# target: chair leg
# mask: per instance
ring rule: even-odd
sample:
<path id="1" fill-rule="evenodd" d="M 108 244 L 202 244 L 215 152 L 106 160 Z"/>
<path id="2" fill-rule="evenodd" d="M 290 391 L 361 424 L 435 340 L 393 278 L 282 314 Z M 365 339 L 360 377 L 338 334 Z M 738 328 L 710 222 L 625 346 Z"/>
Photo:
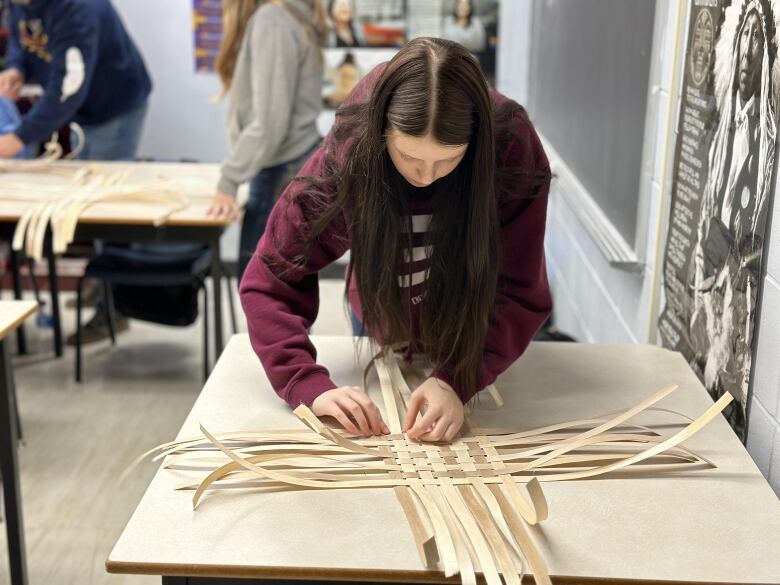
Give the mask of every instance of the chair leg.
<path id="1" fill-rule="evenodd" d="M 84 277 L 80 277 L 77 284 L 77 296 L 76 319 L 76 328 L 75 377 L 76 383 L 81 383 L 82 379 L 82 339 L 81 334 L 82 318 L 82 290 Z"/>
<path id="2" fill-rule="evenodd" d="M 17 440 L 21 442 L 23 439 L 23 432 L 19 408 L 18 397 L 16 390 L 15 380 L 14 380 L 12 375 L 10 378 L 11 383 L 8 389 L 14 409 L 13 415 L 15 416 L 17 427 Z"/>
<path id="3" fill-rule="evenodd" d="M 104 302 L 109 332 L 112 345 L 116 345 L 115 324 L 115 311 L 113 301 L 113 293 L 111 285 L 108 281 L 104 280 L 103 282 Z"/>
<path id="4" fill-rule="evenodd" d="M 203 378 L 205 383 L 208 378 L 210 372 L 209 363 L 209 311 L 208 292 L 204 282 L 202 287 L 203 295 L 203 321 L 204 325 L 203 330 Z"/>
<path id="5" fill-rule="evenodd" d="M 30 258 L 27 258 L 26 261 L 30 278 L 30 283 L 34 293 L 35 299 L 39 307 L 43 307 L 43 302 L 41 298 L 40 291 L 35 277 L 34 268 L 35 267 L 34 260 Z"/>
<path id="6" fill-rule="evenodd" d="M 229 304 L 231 323 L 232 331 L 234 335 L 238 332 L 237 329 L 237 322 L 235 306 L 233 292 L 232 282 L 234 277 L 227 271 L 223 267 L 223 272 L 226 276 L 225 280 L 227 285 L 227 293 Z"/>
<path id="7" fill-rule="evenodd" d="M 11 250 L 10 259 L 10 265 L 12 277 L 13 298 L 18 300 L 22 298 L 22 284 L 20 270 L 22 260 L 22 256 L 21 252 Z M 24 324 L 20 324 L 16 329 L 18 353 L 24 356 L 27 352 L 26 333 Z"/>

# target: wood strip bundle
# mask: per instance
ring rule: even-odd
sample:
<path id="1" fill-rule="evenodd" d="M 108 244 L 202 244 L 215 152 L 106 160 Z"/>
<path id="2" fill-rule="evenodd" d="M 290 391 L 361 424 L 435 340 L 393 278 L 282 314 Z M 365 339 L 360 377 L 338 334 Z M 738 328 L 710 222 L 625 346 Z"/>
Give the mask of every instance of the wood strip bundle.
<path id="1" fill-rule="evenodd" d="M 27 199 L 32 203 L 17 223 L 12 242 L 13 249 L 19 251 L 24 250 L 29 258 L 39 260 L 43 259 L 45 236 L 50 226 L 52 237 L 52 249 L 55 254 L 64 253 L 73 240 L 80 216 L 92 206 L 102 203 L 141 203 L 162 206 L 161 214 L 153 221 L 155 226 L 163 224 L 171 214 L 187 207 L 189 200 L 182 192 L 180 185 L 175 180 L 159 179 L 153 182 L 135 183 L 129 181 L 130 168 L 108 174 L 93 164 L 77 170 L 66 185 L 46 189 L 31 182 L 3 183 L 4 196 L 14 199 Z"/>
<path id="2" fill-rule="evenodd" d="M 447 577 L 458 574 L 465 585 L 475 584 L 478 570 L 489 585 L 520 585 L 524 572 L 530 572 L 539 585 L 551 583 L 542 553 L 536 545 L 531 527 L 547 518 L 549 508 L 541 486 L 545 482 L 599 477 L 616 472 L 648 474 L 715 467 L 711 463 L 679 445 L 716 417 L 732 399 L 728 393 L 671 437 L 665 438 L 650 428 L 628 422 L 642 412 L 661 409 L 653 406 L 676 390 L 676 385 L 666 386 L 630 409 L 530 430 L 480 430 L 468 420 L 465 433 L 450 444 L 419 443 L 406 438 L 400 428 L 411 393 L 394 354 L 388 350 L 374 360 L 391 435 L 363 439 L 326 426 L 303 404 L 293 412 L 308 429 L 212 434 L 201 425 L 202 436 L 170 443 L 156 448 L 166 468 L 209 472 L 204 479 L 185 483 L 178 488 L 194 490 L 193 504 L 195 508 L 208 490 L 250 488 L 263 490 L 393 488 L 407 518 L 422 561 L 427 568 L 442 570 Z"/>
<path id="3" fill-rule="evenodd" d="M 63 149 L 58 140 L 59 136 L 57 132 L 53 133 L 50 138 L 44 145 L 44 152 L 38 157 L 34 159 L 0 159 L 0 173 L 5 172 L 61 172 L 61 168 L 58 168 L 54 163 L 60 160 L 68 160 L 75 159 L 79 155 L 83 148 L 85 141 L 85 136 L 82 128 L 78 124 L 72 123 L 70 125 L 71 132 L 77 137 L 76 148 L 63 157 Z"/>

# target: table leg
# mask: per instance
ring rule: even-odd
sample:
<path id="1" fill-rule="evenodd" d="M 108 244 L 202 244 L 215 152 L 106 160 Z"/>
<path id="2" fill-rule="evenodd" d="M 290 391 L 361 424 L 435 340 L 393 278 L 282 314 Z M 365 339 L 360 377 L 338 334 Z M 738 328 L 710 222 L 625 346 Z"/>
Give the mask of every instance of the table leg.
<path id="1" fill-rule="evenodd" d="M 0 472 L 4 494 L 6 526 L 10 565 L 11 585 L 27 585 L 27 575 L 20 487 L 17 454 L 17 423 L 15 415 L 16 409 L 14 402 L 13 382 L 7 338 L 0 340 Z"/>
<path id="2" fill-rule="evenodd" d="M 10 258 L 11 262 L 13 289 L 15 299 L 20 300 L 22 297 L 22 287 L 20 271 L 21 257 L 21 252 L 12 250 Z M 21 356 L 27 354 L 26 335 L 24 326 L 23 324 L 18 327 L 16 332 L 18 352 Z"/>
<path id="3" fill-rule="evenodd" d="M 222 264 L 220 256 L 220 240 L 218 235 L 210 244 L 212 255 L 211 273 L 214 290 L 213 304 L 214 308 L 215 348 L 215 363 L 221 354 L 224 346 L 223 341 L 222 304 Z"/>
<path id="4" fill-rule="evenodd" d="M 52 308 L 52 317 L 54 333 L 54 339 L 55 355 L 62 358 L 63 352 L 63 342 L 58 283 L 56 265 L 56 258 L 52 249 L 51 241 L 49 240 L 46 250 L 48 264 L 49 280 Z"/>

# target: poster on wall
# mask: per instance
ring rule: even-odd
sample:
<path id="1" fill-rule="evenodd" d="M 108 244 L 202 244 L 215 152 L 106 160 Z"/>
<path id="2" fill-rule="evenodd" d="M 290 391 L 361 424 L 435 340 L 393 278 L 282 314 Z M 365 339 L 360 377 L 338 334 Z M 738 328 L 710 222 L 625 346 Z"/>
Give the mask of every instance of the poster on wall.
<path id="1" fill-rule="evenodd" d="M 219 50 L 222 34 L 222 0 L 193 0 L 193 23 L 195 70 L 201 72 L 213 72 L 215 60 Z"/>
<path id="2" fill-rule="evenodd" d="M 725 414 L 737 434 L 746 440 L 746 409 L 750 387 L 756 313 L 768 212 L 772 198 L 780 82 L 780 63 L 777 59 L 777 29 L 780 0 L 692 0 L 674 167 L 672 200 L 664 261 L 665 306 L 659 320 L 659 331 L 664 346 L 682 352 L 714 399 L 729 391 L 736 399 Z"/>
<path id="3" fill-rule="evenodd" d="M 499 0 L 323 0 L 329 29 L 325 58 L 325 80 L 323 97 L 325 109 L 335 109 L 356 84 L 376 65 L 389 60 L 406 41 L 422 36 L 445 38 L 461 43 L 477 57 L 489 81 L 494 84 L 499 8 Z"/>
<path id="4" fill-rule="evenodd" d="M 389 60 L 398 48 L 411 39 L 422 36 L 429 36 L 445 38 L 461 43 L 477 57 L 490 82 L 494 83 L 499 9 L 499 0 L 320 0 L 325 11 L 328 28 L 325 51 L 325 85 L 324 106 L 328 109 L 338 107 L 340 95 L 345 95 L 374 64 Z M 192 0 L 195 66 L 196 71 L 213 72 L 222 36 L 222 0 Z"/>

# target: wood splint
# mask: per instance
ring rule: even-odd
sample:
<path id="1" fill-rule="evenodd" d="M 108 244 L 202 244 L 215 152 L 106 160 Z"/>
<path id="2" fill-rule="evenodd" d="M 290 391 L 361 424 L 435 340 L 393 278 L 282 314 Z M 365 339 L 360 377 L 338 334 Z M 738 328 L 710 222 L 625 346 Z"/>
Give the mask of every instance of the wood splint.
<path id="1" fill-rule="evenodd" d="M 380 391 L 390 435 L 365 439 L 325 425 L 304 405 L 294 411 L 306 428 L 254 432 L 212 433 L 201 425 L 203 436 L 164 444 L 146 454 L 165 459 L 164 468 L 207 473 L 206 477 L 178 485 L 179 489 L 194 490 L 192 503 L 195 508 L 209 490 L 247 488 L 269 491 L 312 489 L 393 489 L 405 514 L 423 566 L 449 576 L 459 575 L 463 584 L 475 584 L 480 572 L 488 585 L 519 585 L 525 573 L 530 573 L 539 585 L 552 583 L 543 554 L 535 539 L 533 526 L 547 519 L 549 507 L 541 486 L 546 482 L 567 481 L 619 474 L 625 478 L 713 468 L 713 464 L 680 445 L 716 417 L 732 399 L 727 393 L 695 420 L 679 415 L 686 425 L 668 438 L 650 428 L 629 422 L 639 414 L 664 408 L 655 406 L 678 388 L 668 385 L 631 408 L 529 430 L 478 428 L 468 417 L 460 436 L 450 444 L 419 443 L 406 438 L 400 427 L 411 392 L 394 353 L 387 349 L 372 361 L 379 380 L 379 389 L 366 384 L 368 392 Z M 490 394 L 501 400 L 495 388 Z"/>
<path id="2" fill-rule="evenodd" d="M 42 260 L 44 253 L 44 244 L 47 231 L 50 226 L 52 237 L 52 249 L 55 254 L 64 253 L 74 238 L 79 219 L 83 213 L 95 205 L 106 203 L 144 204 L 159 210 L 153 222 L 155 226 L 163 225 L 171 215 L 187 207 L 190 199 L 183 194 L 185 186 L 178 180 L 161 177 L 157 180 L 140 182 L 131 179 L 132 165 L 123 170 L 107 172 L 99 165 L 89 164 L 72 171 L 64 184 L 44 186 L 36 183 L 32 174 L 27 180 L 4 181 L 2 199 L 29 201 L 29 206 L 18 220 L 12 241 L 12 248 L 17 251 L 24 250 L 27 256 L 35 260 Z"/>

